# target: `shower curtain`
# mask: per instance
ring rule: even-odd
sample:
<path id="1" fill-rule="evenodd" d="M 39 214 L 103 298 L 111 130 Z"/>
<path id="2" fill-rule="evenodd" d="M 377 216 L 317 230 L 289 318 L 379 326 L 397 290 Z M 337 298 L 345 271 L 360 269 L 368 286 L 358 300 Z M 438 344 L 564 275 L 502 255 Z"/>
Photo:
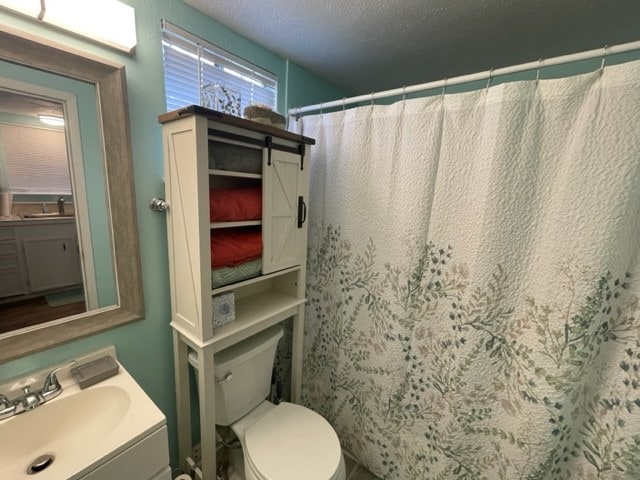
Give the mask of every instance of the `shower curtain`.
<path id="1" fill-rule="evenodd" d="M 301 118 L 294 129 L 318 141 L 312 151 L 309 247 L 303 401 L 334 424 L 343 446 L 375 474 L 386 479 L 534 479 L 640 479 L 640 271 L 640 62 L 633 62 L 570 78 L 509 83 L 469 93 L 440 95 Z"/>

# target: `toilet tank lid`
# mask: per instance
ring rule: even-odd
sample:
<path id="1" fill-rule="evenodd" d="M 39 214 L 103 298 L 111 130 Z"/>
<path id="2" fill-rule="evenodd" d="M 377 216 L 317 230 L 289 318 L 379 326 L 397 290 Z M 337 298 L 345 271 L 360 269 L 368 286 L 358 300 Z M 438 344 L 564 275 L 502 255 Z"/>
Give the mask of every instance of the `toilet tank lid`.
<path id="1" fill-rule="evenodd" d="M 277 344 L 283 334 L 282 326 L 276 325 L 260 332 L 215 354 L 214 361 L 214 371 L 222 370 L 227 371 L 237 365 L 245 362 L 252 357 Z M 188 357 L 189 362 L 196 370 L 199 367 L 199 363 L 196 352 L 191 351 Z"/>

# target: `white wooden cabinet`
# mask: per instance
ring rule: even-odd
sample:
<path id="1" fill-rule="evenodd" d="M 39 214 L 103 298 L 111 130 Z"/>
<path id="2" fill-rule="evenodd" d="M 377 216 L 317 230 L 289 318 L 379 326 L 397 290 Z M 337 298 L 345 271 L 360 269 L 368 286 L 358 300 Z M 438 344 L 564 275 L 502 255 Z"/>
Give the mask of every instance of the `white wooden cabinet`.
<path id="1" fill-rule="evenodd" d="M 150 433 L 133 445 L 129 446 L 125 450 L 85 475 L 79 480 L 112 480 L 116 479 L 139 480 L 171 480 L 171 471 L 169 465 L 168 436 L 167 428 L 165 425 Z"/>
<path id="2" fill-rule="evenodd" d="M 193 106 L 159 116 L 163 127 L 163 137 L 172 318 L 179 432 L 179 453 L 182 469 L 193 467 L 191 456 L 192 440 L 188 353 L 193 350 L 198 358 L 198 371 L 202 464 L 194 473 L 203 480 L 215 479 L 215 443 L 214 354 L 273 325 L 293 317 L 292 385 L 292 402 L 300 401 L 307 234 L 306 216 L 309 181 L 308 154 L 315 140 L 271 127 L 199 107 Z M 260 231 L 262 243 L 262 267 L 257 276 L 219 287 L 212 285 L 211 241 L 220 232 L 255 228 Z M 209 192 L 256 186 L 262 188 L 262 217 L 258 219 L 210 222 Z M 212 296 L 231 292 L 234 296 L 235 318 L 233 322 L 214 328 L 212 313 Z"/>
<path id="3" fill-rule="evenodd" d="M 19 295 L 27 293 L 27 283 L 22 272 L 19 242 L 16 233 L 16 229 L 12 226 L 0 226 L 0 298 Z"/>
<path id="4" fill-rule="evenodd" d="M 0 226 L 0 297 L 31 294 L 82 285 L 82 274 L 75 221 L 73 218 L 50 220 L 25 220 L 12 222 L 8 225 Z"/>

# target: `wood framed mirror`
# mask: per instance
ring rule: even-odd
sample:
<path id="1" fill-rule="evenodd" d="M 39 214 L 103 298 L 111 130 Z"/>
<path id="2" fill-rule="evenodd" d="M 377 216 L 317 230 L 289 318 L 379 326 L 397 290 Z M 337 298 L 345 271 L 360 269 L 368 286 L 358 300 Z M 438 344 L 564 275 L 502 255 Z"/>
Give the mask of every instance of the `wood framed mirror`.
<path id="1" fill-rule="evenodd" d="M 0 26 L 0 60 L 61 76 L 86 82 L 95 86 L 98 119 L 104 163 L 105 181 L 108 201 L 106 216 L 110 219 L 112 252 L 117 296 L 116 304 L 106 307 L 1 334 L 0 339 L 0 363 L 43 350 L 69 341 L 101 332 L 144 317 L 144 306 L 136 215 L 134 183 L 125 70 L 123 65 L 100 58 L 21 32 L 15 31 L 5 26 Z"/>

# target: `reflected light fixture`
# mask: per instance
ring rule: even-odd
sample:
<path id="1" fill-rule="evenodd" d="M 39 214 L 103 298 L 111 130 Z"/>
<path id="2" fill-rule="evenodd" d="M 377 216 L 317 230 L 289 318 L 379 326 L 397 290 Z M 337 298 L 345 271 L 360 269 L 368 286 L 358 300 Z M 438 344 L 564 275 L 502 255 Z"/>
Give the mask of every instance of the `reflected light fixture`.
<path id="1" fill-rule="evenodd" d="M 41 122 L 47 124 L 47 125 L 58 126 L 63 126 L 65 123 L 64 118 L 59 116 L 47 114 L 39 114 L 38 117 Z"/>
<path id="2" fill-rule="evenodd" d="M 135 9 L 116 0 L 0 0 L 0 7 L 17 12 L 39 22 L 60 28 L 128 53 L 132 52 L 136 45 Z"/>

